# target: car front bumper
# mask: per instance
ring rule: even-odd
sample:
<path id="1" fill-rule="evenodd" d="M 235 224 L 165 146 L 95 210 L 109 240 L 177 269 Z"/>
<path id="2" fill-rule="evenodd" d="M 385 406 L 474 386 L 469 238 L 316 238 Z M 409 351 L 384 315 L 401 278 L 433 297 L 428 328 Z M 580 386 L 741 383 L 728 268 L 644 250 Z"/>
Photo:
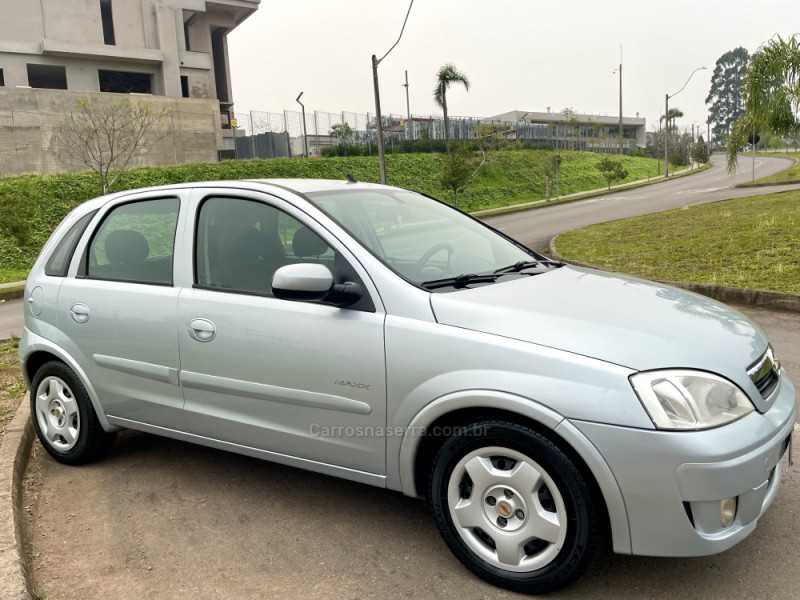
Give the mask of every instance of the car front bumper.
<path id="1" fill-rule="evenodd" d="M 632 553 L 638 555 L 663 556 L 701 556 L 721 552 L 735 545 L 750 534 L 777 494 L 783 470 L 781 460 L 789 447 L 796 419 L 795 389 L 784 372 L 772 407 L 764 414 L 755 412 L 729 425 L 698 432 L 676 432 L 634 429 L 577 421 L 571 421 L 595 446 L 607 462 L 621 489 L 629 522 Z M 723 526 L 721 516 L 722 500 L 734 499 L 736 506 L 735 518 L 729 526 Z"/>

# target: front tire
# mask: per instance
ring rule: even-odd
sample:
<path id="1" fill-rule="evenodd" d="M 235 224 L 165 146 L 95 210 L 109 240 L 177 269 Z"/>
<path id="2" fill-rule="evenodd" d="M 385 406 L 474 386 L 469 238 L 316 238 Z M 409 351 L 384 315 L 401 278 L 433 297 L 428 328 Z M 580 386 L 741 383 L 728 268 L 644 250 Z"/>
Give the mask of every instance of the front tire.
<path id="1" fill-rule="evenodd" d="M 458 435 L 446 439 L 437 454 L 430 478 L 429 497 L 436 522 L 445 541 L 457 558 L 472 572 L 492 584 L 522 593 L 548 593 L 572 583 L 590 567 L 602 548 L 601 520 L 591 489 L 579 470 L 566 454 L 544 435 L 518 424 L 499 420 L 468 425 Z"/>
<path id="2" fill-rule="evenodd" d="M 38 438 L 49 454 L 59 462 L 72 465 L 79 465 L 99 459 L 107 453 L 115 437 L 115 433 L 108 433 L 102 429 L 87 392 L 77 375 L 66 364 L 56 361 L 51 361 L 41 366 L 33 378 L 30 397 L 33 422 Z"/>

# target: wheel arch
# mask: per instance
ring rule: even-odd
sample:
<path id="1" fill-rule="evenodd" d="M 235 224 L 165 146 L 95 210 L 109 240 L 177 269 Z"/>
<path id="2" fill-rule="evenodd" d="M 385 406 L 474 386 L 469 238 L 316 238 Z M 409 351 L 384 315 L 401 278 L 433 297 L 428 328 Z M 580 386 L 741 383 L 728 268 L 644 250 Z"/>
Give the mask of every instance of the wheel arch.
<path id="1" fill-rule="evenodd" d="M 32 387 L 35 374 L 46 362 L 55 361 L 63 363 L 73 371 L 80 380 L 86 390 L 99 421 L 103 429 L 108 432 L 118 431 L 120 429 L 110 424 L 102 408 L 95 390 L 83 369 L 70 357 L 57 346 L 41 338 L 29 346 L 30 350 L 24 357 L 23 368 L 23 375 L 31 394 L 35 393 Z"/>
<path id="2" fill-rule="evenodd" d="M 494 391 L 472 391 L 458 393 L 436 400 L 417 414 L 408 427 L 400 447 L 400 484 L 404 494 L 417 497 L 424 496 L 434 457 L 445 437 L 425 434 L 419 436 L 417 432 L 444 432 L 455 427 L 484 420 L 505 420 L 526 426 L 548 438 L 566 454 L 583 474 L 601 505 L 607 518 L 603 525 L 610 535 L 615 553 L 631 554 L 630 529 L 622 493 L 608 465 L 594 446 L 580 431 L 561 415 L 529 399 Z"/>

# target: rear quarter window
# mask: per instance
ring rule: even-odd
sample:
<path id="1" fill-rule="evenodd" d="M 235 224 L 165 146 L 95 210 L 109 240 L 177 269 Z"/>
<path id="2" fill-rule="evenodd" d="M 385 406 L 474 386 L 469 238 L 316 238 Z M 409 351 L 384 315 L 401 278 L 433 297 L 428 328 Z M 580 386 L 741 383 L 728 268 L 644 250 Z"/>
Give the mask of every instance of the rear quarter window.
<path id="1" fill-rule="evenodd" d="M 78 243 L 89 223 L 97 212 L 96 210 L 89 213 L 77 221 L 57 244 L 53 252 L 47 262 L 45 268 L 45 274 L 49 276 L 61 277 L 65 277 L 67 273 L 71 259 Z"/>

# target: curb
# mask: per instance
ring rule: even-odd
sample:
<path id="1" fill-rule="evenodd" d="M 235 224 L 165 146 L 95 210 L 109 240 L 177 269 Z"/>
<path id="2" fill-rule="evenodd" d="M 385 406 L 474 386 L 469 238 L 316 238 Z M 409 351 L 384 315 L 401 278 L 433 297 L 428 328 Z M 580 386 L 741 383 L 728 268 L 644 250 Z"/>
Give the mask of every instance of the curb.
<path id="1" fill-rule="evenodd" d="M 763 290 L 757 290 L 718 285 L 687 282 L 659 281 L 655 282 L 672 286 L 703 295 L 727 304 L 735 304 L 780 311 L 800 313 L 800 295 Z M 551 239 L 549 244 L 550 256 L 555 259 L 572 265 L 604 271 L 610 270 L 587 263 L 566 259 L 557 252 L 555 243 L 559 235 Z"/>
<path id="2" fill-rule="evenodd" d="M 24 294 L 24 288 L 20 288 L 22 289 L 18 289 L 7 291 L 0 290 L 0 301 L 14 300 L 18 299 L 23 298 Z"/>
<path id="3" fill-rule="evenodd" d="M 27 393 L 23 398 L 13 418 L 6 427 L 3 442 L 0 446 L 0 598 L 7 600 L 31 600 L 32 597 L 28 586 L 28 572 L 27 563 L 22 547 L 22 523 L 21 518 L 22 480 L 29 461 L 33 438 L 33 428 L 30 418 L 30 406 Z"/>
<path id="4" fill-rule="evenodd" d="M 478 218 L 490 217 L 546 207 L 561 204 L 566 204 L 605 195 L 617 191 L 627 191 L 644 187 L 667 181 L 663 176 L 658 176 L 652 179 L 640 180 L 615 185 L 608 188 L 600 188 L 559 196 L 550 200 L 540 199 L 512 205 L 484 209 L 468 212 L 472 216 Z M 708 164 L 694 169 L 687 168 L 677 171 L 670 176 L 668 180 L 684 177 L 710 169 L 712 165 Z"/>
<path id="5" fill-rule="evenodd" d="M 796 180 L 792 181 L 789 180 L 785 181 L 779 181 L 768 183 L 746 183 L 738 184 L 734 187 L 737 189 L 760 188 L 777 186 L 794 185 L 800 183 L 800 181 Z"/>
<path id="6" fill-rule="evenodd" d="M 0 284 L 0 301 L 10 300 L 22 298 L 24 295 L 24 289 L 26 281 L 22 281 L 12 282 Z"/>

